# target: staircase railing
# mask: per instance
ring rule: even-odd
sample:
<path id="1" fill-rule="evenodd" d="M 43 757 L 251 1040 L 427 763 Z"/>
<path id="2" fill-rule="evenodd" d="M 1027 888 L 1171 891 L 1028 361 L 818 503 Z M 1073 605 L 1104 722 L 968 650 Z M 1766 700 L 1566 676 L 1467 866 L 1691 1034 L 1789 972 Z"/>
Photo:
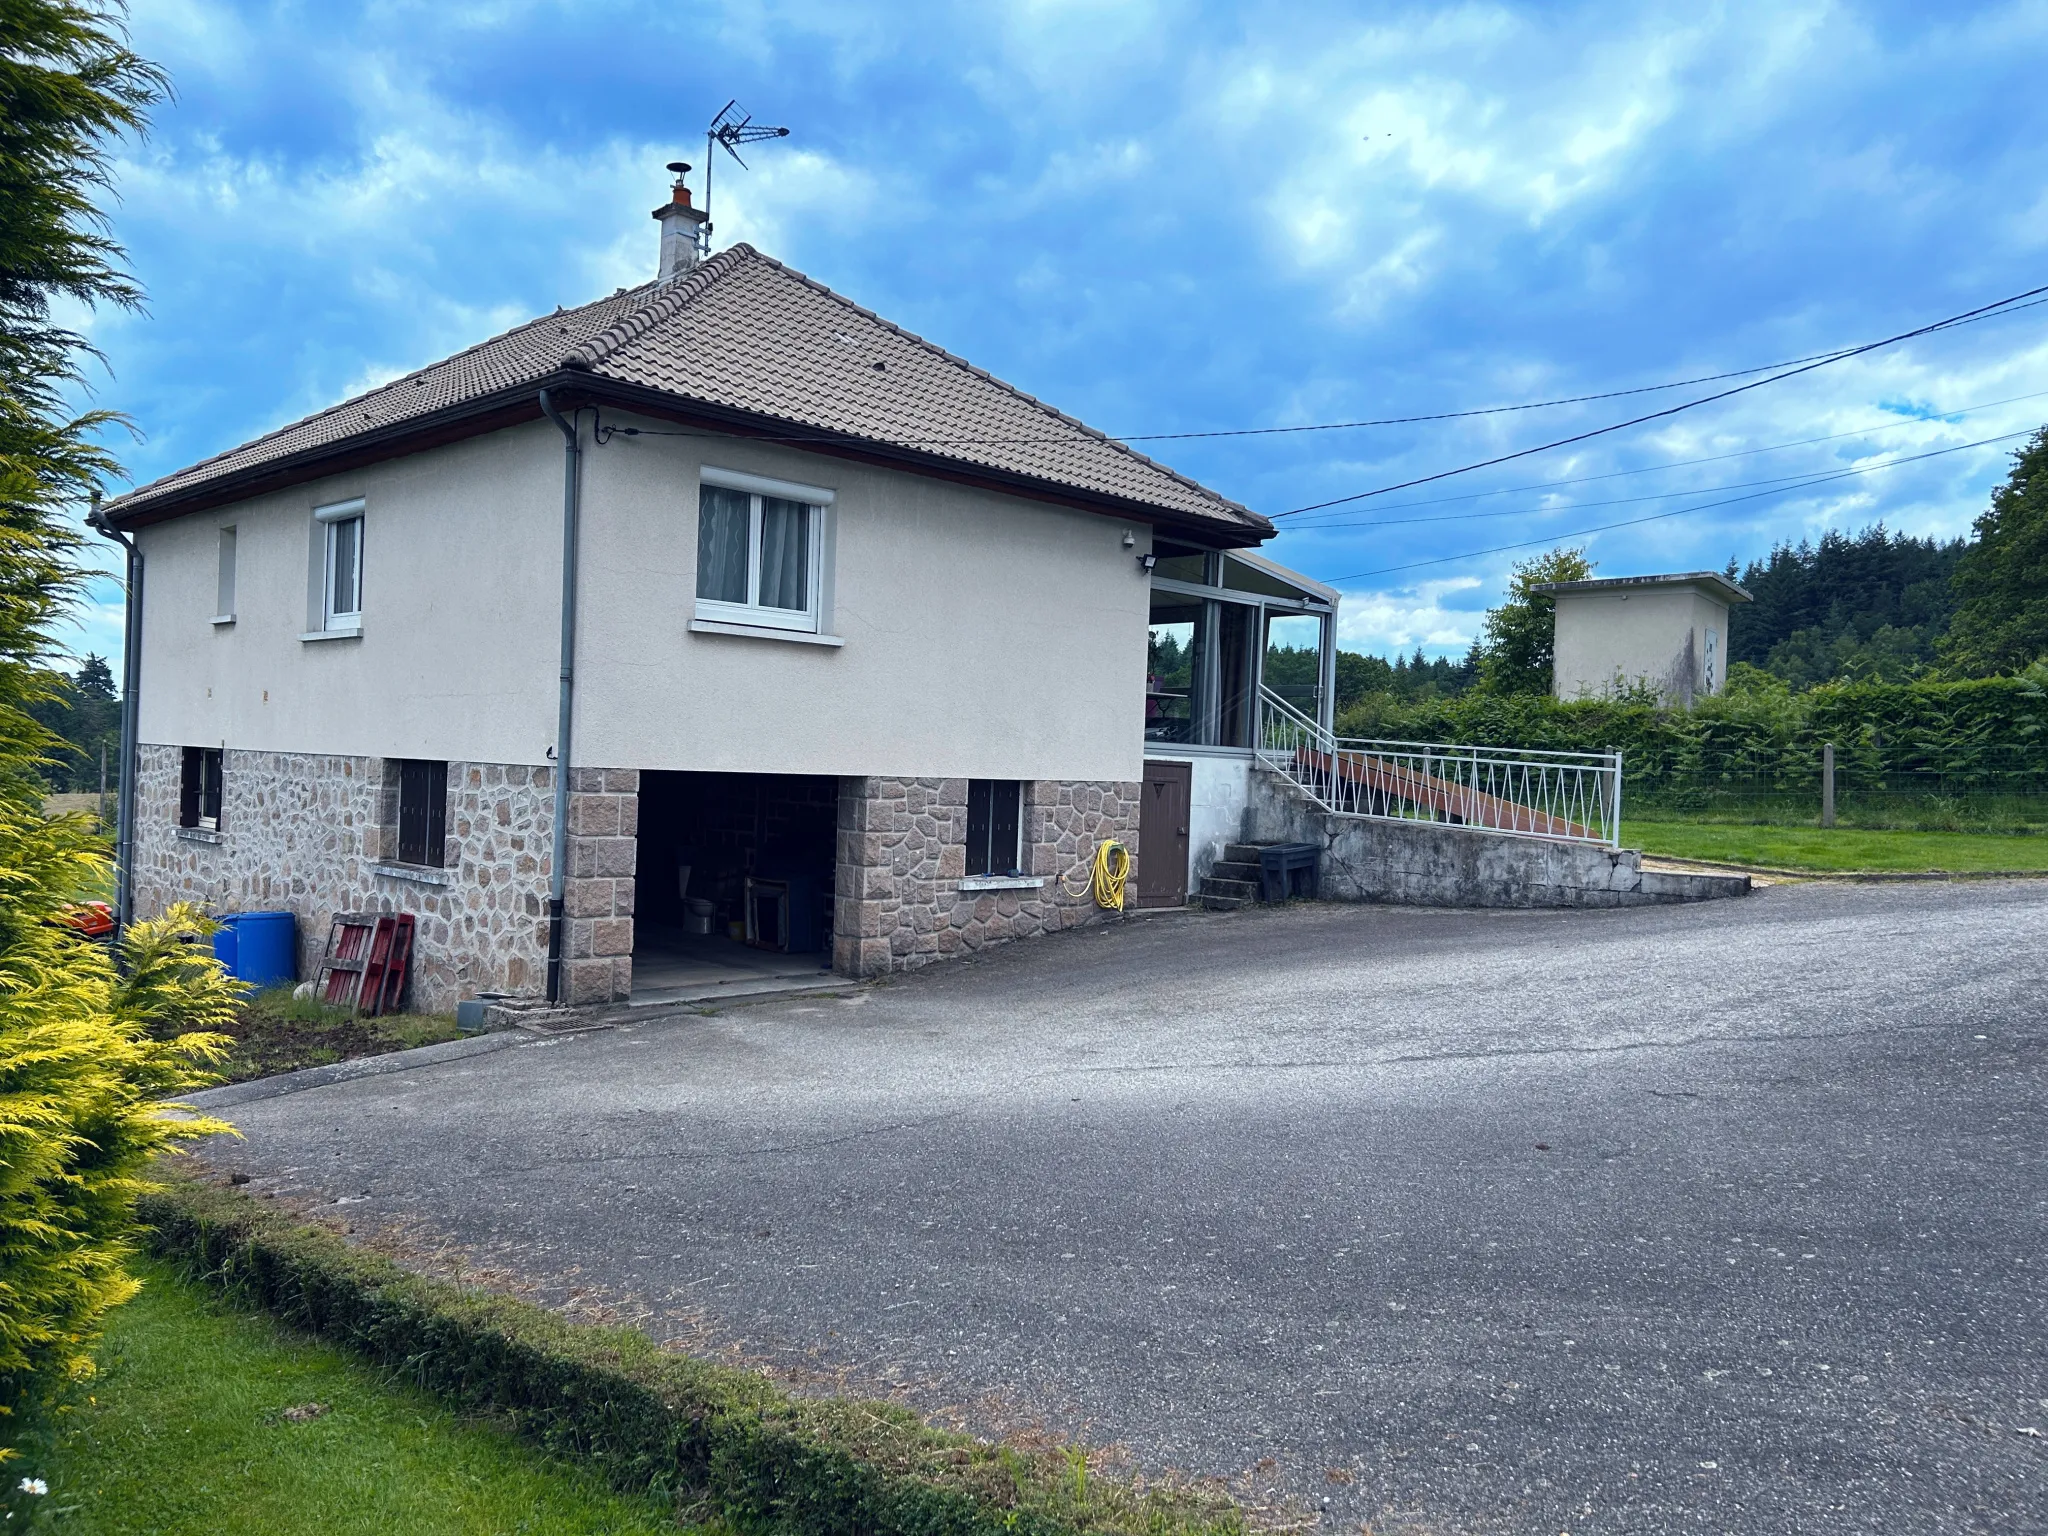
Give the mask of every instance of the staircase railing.
<path id="1" fill-rule="evenodd" d="M 1284 776 L 1325 811 L 1344 816 L 1468 826 L 1510 835 L 1620 846 L 1622 754 L 1566 752 L 1336 737 L 1267 688 L 1260 688 L 1257 756 L 1262 764 Z"/>

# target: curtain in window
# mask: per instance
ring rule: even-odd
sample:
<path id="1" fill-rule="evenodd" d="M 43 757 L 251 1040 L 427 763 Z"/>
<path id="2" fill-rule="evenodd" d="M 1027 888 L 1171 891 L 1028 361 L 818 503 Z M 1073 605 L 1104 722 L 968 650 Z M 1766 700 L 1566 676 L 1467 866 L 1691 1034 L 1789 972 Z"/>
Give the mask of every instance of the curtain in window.
<path id="1" fill-rule="evenodd" d="M 760 606 L 801 611 L 808 608 L 808 520 L 812 509 L 807 504 L 763 496 L 762 513 Z"/>
<path id="2" fill-rule="evenodd" d="M 360 612 L 360 574 L 362 518 L 350 518 L 330 523 L 331 557 L 330 614 L 335 615 L 352 615 Z"/>
<path id="3" fill-rule="evenodd" d="M 743 604 L 748 600 L 747 566 L 749 538 L 750 497 L 744 492 L 705 484 L 700 489 L 697 589 L 699 598 Z"/>

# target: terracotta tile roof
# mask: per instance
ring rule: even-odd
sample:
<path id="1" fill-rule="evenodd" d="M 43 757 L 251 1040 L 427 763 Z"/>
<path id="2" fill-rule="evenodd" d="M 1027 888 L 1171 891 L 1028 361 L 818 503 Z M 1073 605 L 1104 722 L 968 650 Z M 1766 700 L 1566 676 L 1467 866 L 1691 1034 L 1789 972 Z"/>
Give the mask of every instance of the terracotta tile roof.
<path id="1" fill-rule="evenodd" d="M 107 501 L 104 510 L 117 517 L 141 511 L 147 503 L 177 495 L 211 481 L 340 444 L 380 428 L 390 428 L 510 387 L 535 382 L 558 369 L 565 354 L 614 325 L 621 315 L 648 300 L 649 288 L 640 288 L 534 320 L 399 379 Z"/>
<path id="2" fill-rule="evenodd" d="M 1256 538 L 1270 530 L 1266 520 L 888 322 L 790 268 L 740 243 L 666 286 L 651 284 L 528 323 L 405 377 L 143 487 L 106 505 L 114 517 L 130 516 L 219 480 L 327 449 L 569 371 L 784 426 L 770 438 L 867 442 L 921 457 L 1150 508 Z"/>

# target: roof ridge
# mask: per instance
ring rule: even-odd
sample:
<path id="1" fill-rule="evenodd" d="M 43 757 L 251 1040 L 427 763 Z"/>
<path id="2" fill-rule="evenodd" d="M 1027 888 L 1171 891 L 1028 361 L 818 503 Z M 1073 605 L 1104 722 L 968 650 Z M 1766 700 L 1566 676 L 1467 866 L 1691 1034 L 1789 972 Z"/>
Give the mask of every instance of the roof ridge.
<path id="1" fill-rule="evenodd" d="M 568 308 L 544 313 L 514 325 L 444 357 L 402 370 L 394 378 L 161 476 L 110 499 L 110 507 L 143 494 L 168 481 L 181 478 L 309 425 L 335 415 L 387 392 L 404 379 L 447 366 L 520 333 L 617 299 L 629 288 Z"/>
<path id="2" fill-rule="evenodd" d="M 992 384 L 1047 415 L 1091 437 L 1225 507 L 1258 518 L 1260 514 L 1068 414 L 1003 379 L 873 311 L 775 257 L 753 252 L 758 258 L 831 299 L 944 360 Z"/>
<path id="3" fill-rule="evenodd" d="M 562 367 L 585 371 L 593 369 L 616 352 L 677 314 L 729 273 L 750 260 L 762 259 L 759 252 L 747 242 L 738 242 L 704 261 L 679 279 L 671 279 L 651 301 L 622 315 L 611 327 L 572 349 L 562 360 Z"/>

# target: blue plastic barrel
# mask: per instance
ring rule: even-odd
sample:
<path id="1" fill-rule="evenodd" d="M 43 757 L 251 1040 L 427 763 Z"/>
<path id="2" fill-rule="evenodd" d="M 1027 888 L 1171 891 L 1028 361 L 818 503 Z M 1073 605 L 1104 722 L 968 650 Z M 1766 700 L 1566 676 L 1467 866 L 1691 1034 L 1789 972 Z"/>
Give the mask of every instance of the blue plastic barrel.
<path id="1" fill-rule="evenodd" d="M 230 976 L 239 976 L 238 962 L 239 946 L 238 914 L 229 914 L 218 918 L 219 925 L 213 936 L 212 944 L 214 956 Z"/>
<path id="2" fill-rule="evenodd" d="M 215 937 L 215 954 L 233 976 L 258 988 L 293 984 L 297 978 L 296 916 L 290 911 L 228 913 L 220 919 L 222 927 Z"/>

